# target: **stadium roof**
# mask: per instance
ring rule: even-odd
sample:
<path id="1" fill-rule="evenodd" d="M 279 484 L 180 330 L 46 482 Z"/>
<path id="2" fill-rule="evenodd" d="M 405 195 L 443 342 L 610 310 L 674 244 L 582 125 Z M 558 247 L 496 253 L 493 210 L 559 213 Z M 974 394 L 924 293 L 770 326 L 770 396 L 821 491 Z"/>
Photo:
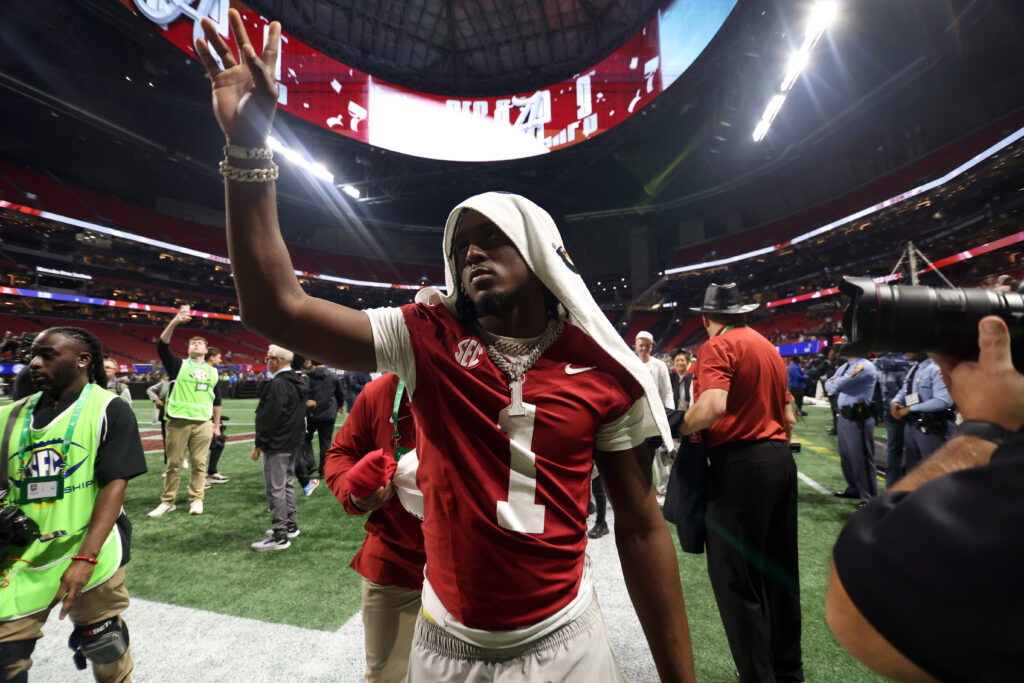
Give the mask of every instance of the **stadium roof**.
<path id="1" fill-rule="evenodd" d="M 1024 4 L 1014 0 L 953 0 L 943 3 L 841 2 L 836 25 L 824 35 L 765 139 L 756 144 L 750 136 L 799 42 L 810 2 L 740 0 L 708 47 L 673 85 L 636 115 L 588 142 L 538 157 L 502 162 L 449 162 L 412 157 L 345 138 L 293 117 L 281 117 L 290 134 L 338 177 L 354 184 L 370 202 L 325 195 L 323 188 L 294 176 L 280 182 L 283 221 L 294 240 L 315 240 L 317 230 L 337 230 L 361 239 L 432 244 L 449 208 L 469 194 L 496 188 L 522 193 L 546 207 L 564 226 L 569 247 L 587 243 L 584 271 L 630 269 L 628 249 L 588 236 L 604 230 L 646 230 L 649 245 L 669 245 L 654 255 L 655 270 L 669 263 L 673 246 L 760 225 L 839 196 L 1024 107 Z M 216 168 L 222 140 L 209 109 L 208 86 L 200 66 L 117 0 L 65 3 L 10 0 L 0 7 L 1 158 L 151 207 L 169 199 L 217 209 L 223 205 Z M 603 0 L 509 0 L 418 0 L 406 3 L 333 0 L 253 1 L 258 10 L 332 58 L 413 89 L 469 97 L 530 90 L 573 75 L 607 55 L 652 17 L 658 3 Z"/>

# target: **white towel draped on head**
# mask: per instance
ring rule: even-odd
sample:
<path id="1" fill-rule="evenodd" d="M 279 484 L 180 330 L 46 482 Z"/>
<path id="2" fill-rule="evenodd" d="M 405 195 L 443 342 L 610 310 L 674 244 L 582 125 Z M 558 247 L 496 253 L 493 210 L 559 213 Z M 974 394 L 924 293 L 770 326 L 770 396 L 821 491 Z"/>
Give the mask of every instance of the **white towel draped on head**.
<path id="1" fill-rule="evenodd" d="M 598 306 L 569 258 L 555 223 L 547 212 L 529 200 L 514 194 L 490 192 L 472 197 L 459 204 L 449 215 L 445 228 L 443 244 L 447 293 L 442 302 L 455 314 L 459 288 L 456 266 L 452 258 L 451 244 L 460 217 L 466 209 L 477 211 L 487 217 L 509 237 L 529 267 L 554 295 L 569 314 L 569 322 L 577 326 L 598 343 L 601 348 L 624 367 L 643 387 L 646 394 L 645 427 L 657 428 L 666 444 L 672 444 L 672 439 L 663 404 L 649 371 L 623 340 Z"/>

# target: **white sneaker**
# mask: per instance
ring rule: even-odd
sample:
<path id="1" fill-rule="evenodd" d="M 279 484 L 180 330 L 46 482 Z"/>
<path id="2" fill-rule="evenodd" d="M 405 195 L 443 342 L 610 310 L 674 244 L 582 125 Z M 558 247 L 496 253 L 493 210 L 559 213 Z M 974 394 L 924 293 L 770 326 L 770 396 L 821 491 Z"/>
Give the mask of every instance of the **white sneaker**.
<path id="1" fill-rule="evenodd" d="M 162 517 L 166 513 L 175 510 L 176 506 L 173 504 L 167 504 L 161 502 L 156 508 L 149 512 L 147 516 L 150 518 L 157 518 Z"/>
<path id="2" fill-rule="evenodd" d="M 207 482 L 215 484 L 230 482 L 230 478 L 218 472 L 208 475 L 207 476 Z"/>
<path id="3" fill-rule="evenodd" d="M 189 462 L 187 459 L 183 461 L 183 466 L 182 464 L 183 469 L 188 469 L 189 467 Z"/>
<path id="4" fill-rule="evenodd" d="M 287 532 L 288 539 L 295 538 L 301 534 L 301 530 L 297 528 Z M 266 532 L 266 537 L 271 539 L 274 535 L 274 529 L 267 529 Z"/>
<path id="5" fill-rule="evenodd" d="M 190 502 L 189 515 L 198 515 L 203 514 L 203 501 L 198 500 Z"/>
<path id="6" fill-rule="evenodd" d="M 272 537 L 262 540 L 264 541 L 251 542 L 251 549 L 258 552 L 273 550 L 283 550 L 290 547 L 291 543 L 286 539 L 279 541 Z"/>

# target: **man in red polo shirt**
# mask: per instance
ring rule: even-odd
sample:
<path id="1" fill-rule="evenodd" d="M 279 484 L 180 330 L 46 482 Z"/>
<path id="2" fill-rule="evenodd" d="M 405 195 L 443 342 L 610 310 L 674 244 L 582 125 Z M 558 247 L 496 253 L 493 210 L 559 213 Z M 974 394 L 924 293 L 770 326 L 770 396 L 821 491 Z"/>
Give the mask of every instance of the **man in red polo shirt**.
<path id="1" fill-rule="evenodd" d="M 758 304 L 744 305 L 735 283 L 708 286 L 702 307 L 690 309 L 701 314 L 710 338 L 701 348 L 694 373 L 695 403 L 686 414 L 680 430 L 684 436 L 703 429 L 710 465 L 709 496 L 706 517 L 709 574 L 740 681 L 803 681 L 800 635 L 801 624 L 798 575 L 796 466 L 788 445 L 796 418 L 787 400 L 785 366 L 776 348 L 759 333 L 746 326 L 745 315 Z"/>
<path id="2" fill-rule="evenodd" d="M 365 525 L 367 537 L 350 564 L 362 577 L 362 608 L 367 669 L 363 683 L 394 683 L 405 681 L 415 621 L 420 608 L 424 566 L 426 558 L 420 520 L 404 508 L 395 491 L 395 483 L 391 480 L 369 495 L 356 495 L 350 486 L 349 473 L 365 457 L 373 457 L 372 452 L 382 448 L 388 459 L 395 459 L 415 447 L 416 430 L 404 385 L 395 374 L 386 374 L 365 386 L 325 456 L 325 476 L 328 485 L 350 515 L 371 513 Z"/>

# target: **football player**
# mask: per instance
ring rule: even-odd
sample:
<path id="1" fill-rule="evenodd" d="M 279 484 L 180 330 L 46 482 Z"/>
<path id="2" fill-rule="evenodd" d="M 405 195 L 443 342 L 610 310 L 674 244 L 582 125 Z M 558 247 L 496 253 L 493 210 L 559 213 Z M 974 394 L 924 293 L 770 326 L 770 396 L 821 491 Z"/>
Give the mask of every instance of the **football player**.
<path id="1" fill-rule="evenodd" d="M 694 680 L 692 652 L 674 548 L 651 487 L 651 461 L 643 439 L 656 434 L 671 439 L 662 404 L 649 375 L 602 314 L 575 269 L 548 214 L 523 197 L 495 192 L 471 198 L 452 210 L 443 239 L 448 295 L 439 303 L 360 311 L 308 296 L 298 284 L 278 225 L 274 181 L 278 172 L 265 145 L 278 99 L 273 75 L 279 49 L 280 25 L 271 22 L 262 57 L 251 47 L 239 14 L 231 9 L 229 15 L 241 62 L 207 19 L 196 50 L 212 81 L 215 114 L 229 144 L 220 171 L 225 177 L 228 241 L 244 324 L 270 339 L 348 370 L 395 372 L 406 384 L 418 428 L 419 482 L 424 498 L 425 581 L 409 667 L 409 681 L 493 680 L 512 670 L 526 680 L 622 681 L 596 601 L 585 551 L 589 475 L 596 461 L 616 512 L 615 534 L 625 579 L 662 681 Z"/>

